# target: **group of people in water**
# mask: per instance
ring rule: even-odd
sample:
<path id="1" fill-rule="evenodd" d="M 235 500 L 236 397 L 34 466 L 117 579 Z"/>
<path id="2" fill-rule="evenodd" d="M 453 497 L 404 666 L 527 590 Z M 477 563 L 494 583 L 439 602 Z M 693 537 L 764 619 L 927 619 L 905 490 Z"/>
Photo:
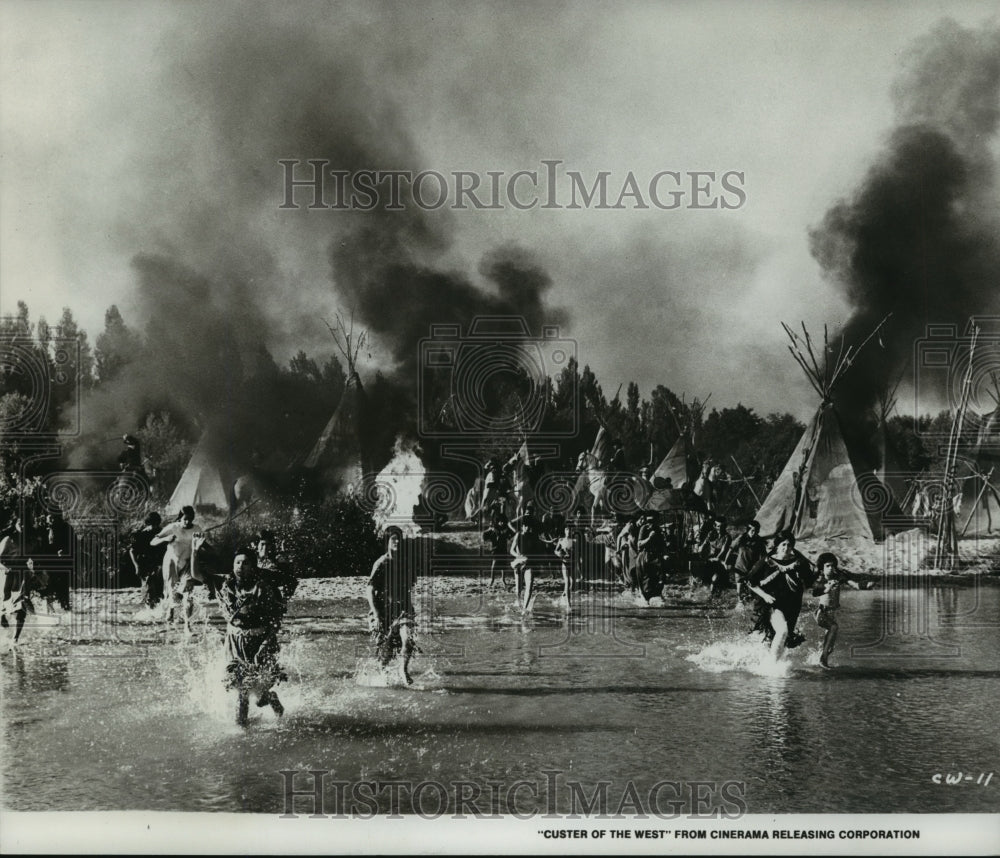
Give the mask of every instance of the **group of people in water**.
<path id="1" fill-rule="evenodd" d="M 194 609 L 193 593 L 197 587 L 205 587 L 209 601 L 216 601 L 225 621 L 226 687 L 237 692 L 237 724 L 247 725 L 250 698 L 255 695 L 257 707 L 270 707 L 279 717 L 285 710 L 273 687 L 287 678 L 277 661 L 280 648 L 278 637 L 290 600 L 299 584 L 289 561 L 278 553 L 273 531 L 262 529 L 248 545 L 236 548 L 229 562 L 210 543 L 207 534 L 195 526 L 195 509 L 185 505 L 175 520 L 164 524 L 158 512 L 149 512 L 142 526 L 133 534 L 129 554 L 141 584 L 141 600 L 147 607 L 162 610 L 168 621 L 181 620 L 187 625 Z"/>
<path id="2" fill-rule="evenodd" d="M 712 600 L 720 597 L 728 588 L 735 588 L 737 599 L 753 617 L 749 632 L 761 632 L 775 658 L 805 640 L 796 627 L 807 589 L 818 599 L 814 619 L 826 633 L 819 662 L 826 668 L 838 633 L 839 590 L 844 586 L 870 588 L 839 568 L 837 556 L 824 551 L 814 565 L 796 549 L 793 533 L 784 530 L 764 539 L 758 521 L 749 521 L 734 539 L 724 516 L 712 512 L 710 504 L 665 503 L 663 509 L 637 509 L 630 515 L 607 516 L 595 527 L 593 516 L 585 517 L 580 508 L 572 522 L 551 511 L 538 516 L 529 478 L 514 479 L 519 472 L 516 455 L 500 469 L 495 459 L 486 464 L 487 479 L 481 511 L 484 515 L 482 534 L 484 550 L 490 558 L 489 587 L 494 586 L 498 571 L 501 585 L 506 585 L 506 568 L 511 568 L 517 606 L 524 612 L 529 611 L 538 573 L 559 567 L 566 603 L 582 570 L 582 545 L 588 541 L 604 545 L 603 567 L 596 574 L 610 573 L 623 588 L 646 602 L 663 595 L 665 586 L 684 582 L 691 589 L 706 587 Z M 509 518 L 509 509 L 516 509 L 518 514 Z M 613 444 L 619 456 L 621 446 Z"/>
<path id="3" fill-rule="evenodd" d="M 19 643 L 28 615 L 36 612 L 35 598 L 41 598 L 51 611 L 57 604 L 64 610 L 70 610 L 71 571 L 70 542 L 72 537 L 69 525 L 58 512 L 46 512 L 24 517 L 18 511 L 10 510 L 6 516 L 6 522 L 0 528 L 0 574 L 3 578 L 3 601 L 0 610 L 0 627 L 7 629 L 13 624 L 12 648 Z"/>
<path id="4" fill-rule="evenodd" d="M 648 602 L 672 583 L 704 588 L 716 599 L 731 585 L 752 616 L 752 631 L 761 632 L 775 658 L 804 640 L 796 628 L 807 589 L 819 599 L 814 619 L 825 632 L 820 662 L 826 668 L 838 634 L 837 611 L 842 586 L 863 586 L 841 570 L 834 554 L 821 553 L 814 567 L 797 549 L 791 532 L 775 533 L 769 546 L 753 521 L 733 540 L 723 517 L 676 510 L 639 510 L 627 517 L 566 520 L 556 513 L 537 514 L 534 498 L 510 497 L 499 482 L 487 495 L 482 540 L 490 566 L 489 586 L 506 585 L 509 567 L 518 609 L 530 612 L 538 574 L 558 569 L 567 606 L 578 579 L 597 576 L 582 567 L 585 546 L 602 546 L 604 562 L 597 575 L 614 577 L 624 589 Z M 279 631 L 299 581 L 271 531 L 261 530 L 251 542 L 225 558 L 195 524 L 195 509 L 186 505 L 174 519 L 166 522 L 154 511 L 132 535 L 127 552 L 141 586 L 141 604 L 188 628 L 197 587 L 203 588 L 225 618 L 226 687 L 237 691 L 237 723 L 247 724 L 250 699 L 281 716 L 284 708 L 274 688 L 286 678 L 279 664 Z M 411 684 L 410 661 L 417 648 L 413 589 L 421 569 L 408 553 L 403 532 L 393 526 L 384 533 L 385 551 L 374 563 L 365 588 L 370 635 L 376 659 L 384 668 L 398 658 L 404 680 Z M 47 551 L 57 558 L 70 553 L 66 544 L 68 525 L 55 515 L 42 517 L 31 539 L 25 539 L 19 517 L 0 533 L 0 569 L 4 574 L 4 608 L 0 626 L 15 624 L 14 642 L 20 638 L 33 591 L 69 610 L 69 574 L 54 588 L 35 557 Z M 516 515 L 507 517 L 513 499 Z"/>

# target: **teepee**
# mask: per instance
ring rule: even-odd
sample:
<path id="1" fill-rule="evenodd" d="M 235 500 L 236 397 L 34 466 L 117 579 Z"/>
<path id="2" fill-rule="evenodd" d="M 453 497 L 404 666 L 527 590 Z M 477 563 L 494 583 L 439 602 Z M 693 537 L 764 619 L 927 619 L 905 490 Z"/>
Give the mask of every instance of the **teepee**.
<path id="1" fill-rule="evenodd" d="M 684 423 L 672 412 L 679 431 L 679 436 L 652 475 L 653 487 L 662 487 L 663 481 L 669 478 L 674 489 L 680 489 L 687 485 L 693 486 L 699 472 L 698 462 L 694 450 L 694 437 L 695 427 L 699 424 L 702 413 L 711 395 L 704 400 L 694 399 L 688 411 L 688 417 Z"/>
<path id="2" fill-rule="evenodd" d="M 810 336 L 803 325 L 803 337 L 799 337 L 787 324 L 783 326 L 790 340 L 789 350 L 820 397 L 819 408 L 757 513 L 763 535 L 790 529 L 797 539 L 847 537 L 875 541 L 876 531 L 862 501 L 864 493 L 858 488 L 858 476 L 843 438 L 839 420 L 832 403 L 833 391 L 861 349 L 884 324 L 884 320 L 860 346 L 845 349 L 842 341 L 838 358 L 831 365 L 828 337 L 824 331 L 824 351 L 822 365 L 817 361 Z"/>
<path id="3" fill-rule="evenodd" d="M 337 328 L 327 325 L 348 365 L 348 378 L 339 404 L 303 463 L 304 467 L 321 475 L 323 479 L 348 494 L 360 491 L 364 477 L 367 472 L 363 429 L 367 398 L 359 375 L 356 369 L 356 359 L 367 338 L 367 332 L 363 332 L 355 339 L 352 320 L 349 328 L 338 313 Z"/>
<path id="4" fill-rule="evenodd" d="M 956 525 L 959 535 L 995 535 L 1000 533 L 1000 457 L 1000 377 L 992 374 L 993 391 L 989 391 L 995 406 L 989 413 L 979 416 L 972 450 L 959 457 L 956 477 L 961 483 L 960 499 L 956 513 Z"/>
<path id="5" fill-rule="evenodd" d="M 213 455 L 208 433 L 204 433 L 166 506 L 168 513 L 178 513 L 185 506 L 191 506 L 198 512 L 212 510 L 229 513 L 233 505 L 233 491 L 234 477 L 219 463 L 218 456 Z"/>

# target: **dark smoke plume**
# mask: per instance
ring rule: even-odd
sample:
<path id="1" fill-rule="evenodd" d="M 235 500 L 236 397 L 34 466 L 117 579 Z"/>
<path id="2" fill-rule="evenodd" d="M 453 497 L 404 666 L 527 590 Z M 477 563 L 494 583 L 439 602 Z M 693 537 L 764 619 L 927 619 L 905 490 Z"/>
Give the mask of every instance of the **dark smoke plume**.
<path id="1" fill-rule="evenodd" d="M 282 210 L 282 159 L 327 159 L 336 170 L 421 170 L 427 166 L 396 98 L 414 64 L 440 61 L 403 27 L 396 36 L 377 27 L 378 19 L 362 12 L 332 15 L 329 4 L 299 4 L 293 15 L 272 5 L 229 5 L 168 37 L 170 62 L 153 90 L 133 99 L 151 113 L 134 121 L 146 159 L 136 166 L 132 193 L 122 195 L 117 232 L 121 246 L 135 255 L 138 317 L 125 320 L 144 335 L 146 354 L 84 402 L 85 442 L 132 431 L 147 409 L 170 403 L 189 416 L 196 429 L 215 427 L 228 457 L 245 463 L 269 432 L 265 418 L 286 418 L 284 404 L 257 400 L 243 382 L 267 369 L 272 356 L 334 351 L 323 321 L 342 309 L 370 328 L 398 365 L 395 384 L 413 384 L 405 372 L 431 322 L 467 322 L 480 313 L 522 313 L 534 329 L 544 320 L 565 321 L 564 314 L 548 312 L 542 302 L 550 278 L 523 252 L 506 247 L 487 255 L 479 270 L 485 286 L 451 267 L 454 224 L 448 211 L 308 211 L 308 194 L 299 190 L 300 210 Z M 100 448 L 83 443 L 75 461 L 93 461 Z"/>
<path id="2" fill-rule="evenodd" d="M 947 19 L 915 43 L 894 92 L 898 119 L 883 153 L 854 194 L 834 205 L 810 235 L 812 253 L 828 275 L 842 286 L 854 310 L 842 332 L 848 343 L 859 344 L 888 313 L 893 315 L 879 342 L 870 342 L 837 392 L 840 415 L 857 422 L 873 404 L 881 388 L 911 364 L 915 341 L 924 335 L 928 324 L 955 324 L 961 335 L 970 316 L 996 313 L 1000 305 L 1000 210 L 996 171 L 998 122 L 1000 118 L 1000 29 L 994 24 L 973 31 Z"/>
<path id="3" fill-rule="evenodd" d="M 195 430 L 207 431 L 218 448 L 230 446 L 243 415 L 244 383 L 268 365 L 270 359 L 264 347 L 269 324 L 253 303 L 250 289 L 242 280 L 215 280 L 203 276 L 166 257 L 141 254 L 133 260 L 139 301 L 147 314 L 140 353 L 114 380 L 100 386 L 82 401 L 82 417 L 85 434 L 75 452 L 72 463 L 81 464 L 107 453 L 106 437 L 134 431 L 146 412 L 167 408 L 186 416 Z"/>
<path id="4" fill-rule="evenodd" d="M 394 359 L 398 362 L 401 382 L 415 383 L 414 371 L 420 339 L 429 336 L 432 324 L 457 323 L 464 332 L 477 316 L 489 315 L 522 316 L 533 334 L 539 334 L 542 324 L 565 324 L 568 316 L 564 311 L 544 306 L 543 297 L 551 285 L 550 278 L 525 250 L 513 247 L 499 248 L 485 256 L 479 266 L 479 273 L 497 289 L 493 294 L 473 284 L 463 273 L 436 270 L 407 260 L 405 250 L 397 246 L 387 258 L 379 259 L 365 246 L 366 240 L 379 245 L 398 237 L 390 230 L 372 234 L 349 246 L 332 246 L 331 257 L 335 280 L 351 306 L 355 307 L 371 329 L 391 344 Z"/>

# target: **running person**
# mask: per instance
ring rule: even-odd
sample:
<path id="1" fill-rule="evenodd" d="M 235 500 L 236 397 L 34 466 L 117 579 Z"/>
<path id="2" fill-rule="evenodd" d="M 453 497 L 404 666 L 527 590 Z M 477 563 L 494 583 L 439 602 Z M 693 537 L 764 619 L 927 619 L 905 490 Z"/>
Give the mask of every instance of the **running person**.
<path id="1" fill-rule="evenodd" d="M 502 500 L 498 499 L 492 503 L 490 525 L 483 533 L 483 541 L 488 546 L 491 563 L 489 587 L 493 587 L 498 567 L 502 586 L 506 587 L 506 564 L 508 560 L 508 546 L 511 536 L 508 518 L 504 511 L 504 505 Z"/>
<path id="2" fill-rule="evenodd" d="M 35 573 L 32 559 L 23 557 L 18 544 L 22 531 L 20 518 L 16 518 L 12 526 L 0 539 L 0 570 L 3 574 L 2 610 L 0 608 L 0 624 L 4 629 L 9 626 L 8 614 L 14 618 L 15 629 L 11 647 L 17 647 L 28 613 L 35 613 L 34 605 L 31 599 L 32 590 L 43 590 L 47 583 L 47 576 L 43 573 Z"/>
<path id="3" fill-rule="evenodd" d="M 652 597 L 662 595 L 664 583 L 663 570 L 663 563 L 667 548 L 665 540 L 655 513 L 648 512 L 643 515 L 635 545 L 637 551 L 634 566 L 634 579 L 636 588 L 647 604 Z"/>
<path id="4" fill-rule="evenodd" d="M 170 600 L 169 618 L 173 619 L 176 608 L 183 604 L 185 620 L 189 617 L 194 607 L 189 595 L 195 581 L 191 573 L 192 541 L 196 532 L 194 526 L 195 513 L 192 506 L 184 506 L 178 518 L 163 528 L 148 544 L 153 547 L 163 544 L 167 546 L 162 565 L 164 592 L 164 598 Z"/>
<path id="5" fill-rule="evenodd" d="M 247 725 L 250 692 L 257 692 L 257 707 L 270 706 L 277 716 L 284 714 L 284 708 L 272 687 L 286 678 L 277 661 L 280 646 L 277 639 L 285 609 L 285 600 L 272 580 L 258 568 L 256 551 L 251 548 L 237 550 L 233 558 L 232 570 L 219 590 L 219 605 L 227 621 L 225 651 L 227 661 L 225 685 L 227 689 L 236 689 L 238 694 L 237 725 Z M 200 533 L 195 539 L 195 551 L 206 538 Z"/>
<path id="6" fill-rule="evenodd" d="M 743 602 L 750 598 L 746 582 L 750 572 L 759 560 L 766 555 L 766 543 L 760 535 L 760 524 L 755 520 L 747 523 L 745 532 L 739 536 L 733 545 L 728 558 L 735 582 L 738 600 Z"/>
<path id="7" fill-rule="evenodd" d="M 836 613 L 840 606 L 840 590 L 845 584 L 857 589 L 871 589 L 872 581 L 866 587 L 857 582 L 846 572 L 839 569 L 837 557 L 828 551 L 819 556 L 816 563 L 819 575 L 812 591 L 813 596 L 820 598 L 814 614 L 818 626 L 826 630 L 819 662 L 825 669 L 830 667 L 828 661 L 835 645 L 839 629 L 836 617 Z"/>
<path id="8" fill-rule="evenodd" d="M 415 615 L 412 598 L 412 591 L 416 578 L 416 569 L 405 561 L 401 553 L 402 531 L 396 527 L 389 527 L 386 532 L 386 553 L 375 561 L 369 579 L 366 594 L 369 606 L 369 623 L 371 638 L 378 661 L 384 667 L 398 654 L 402 653 L 402 673 L 407 684 L 412 684 L 413 680 L 409 672 L 409 664 L 413 653 L 417 647 L 414 639 Z"/>
<path id="9" fill-rule="evenodd" d="M 142 527 L 133 534 L 129 551 L 129 555 L 141 585 L 140 602 L 151 608 L 155 607 L 163 597 L 163 559 L 166 552 L 166 544 L 151 545 L 152 541 L 161 532 L 162 520 L 157 512 L 149 512 Z"/>
<path id="10" fill-rule="evenodd" d="M 758 596 L 763 604 L 759 612 L 755 629 L 760 628 L 766 620 L 771 630 L 771 653 L 777 661 L 786 646 L 792 648 L 802 642 L 803 637 L 794 630 L 801 609 L 804 589 L 813 577 L 809 562 L 794 548 L 794 537 L 788 530 L 776 534 L 774 551 L 759 561 L 752 570 L 747 582 L 749 589 Z"/>
<path id="11" fill-rule="evenodd" d="M 272 530 L 264 529 L 259 532 L 255 546 L 257 553 L 258 568 L 268 575 L 281 594 L 286 604 L 295 592 L 299 582 L 290 563 L 287 558 L 277 553 L 275 536 Z"/>
<path id="12" fill-rule="evenodd" d="M 530 501 L 526 504 L 524 513 L 516 517 L 510 524 L 510 528 L 515 534 L 512 546 L 513 559 L 511 565 L 514 571 L 515 595 L 516 601 L 522 613 L 526 613 L 530 608 L 534 590 L 533 586 L 535 565 L 545 555 L 545 546 L 541 539 L 541 526 L 534 514 L 534 503 Z"/>
<path id="13" fill-rule="evenodd" d="M 562 537 L 555 541 L 554 552 L 560 563 L 564 589 L 563 594 L 568 603 L 573 585 L 573 574 L 575 563 L 575 540 L 572 525 L 568 523 L 564 525 Z"/>

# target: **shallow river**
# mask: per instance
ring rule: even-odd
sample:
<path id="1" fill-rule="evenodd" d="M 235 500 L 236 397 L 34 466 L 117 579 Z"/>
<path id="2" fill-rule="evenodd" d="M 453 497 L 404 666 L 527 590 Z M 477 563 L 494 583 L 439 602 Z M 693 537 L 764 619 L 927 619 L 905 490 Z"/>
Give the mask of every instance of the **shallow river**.
<path id="1" fill-rule="evenodd" d="M 684 593 L 643 608 L 620 596 L 586 593 L 569 612 L 549 582 L 525 621 L 511 610 L 509 595 L 454 584 L 423 594 L 414 687 L 379 672 L 368 657 L 358 585 L 305 581 L 281 637 L 289 682 L 277 687 L 287 711 L 283 719 L 253 706 L 248 730 L 234 725 L 235 697 L 222 691 L 221 626 L 214 605 L 200 605 L 190 636 L 136 611 L 134 590 L 118 592 L 116 621 L 101 628 L 99 603 L 77 609 L 72 623 L 28 627 L 18 651 L 1 654 L 3 802 L 7 809 L 246 811 L 280 815 L 285 809 L 285 786 L 306 792 L 323 771 L 326 813 L 336 812 L 337 780 L 349 783 L 339 798 L 354 812 L 454 808 L 458 796 L 468 798 L 467 812 L 568 812 L 592 799 L 612 814 L 695 809 L 758 813 L 784 812 L 995 811 L 1000 787 L 1000 588 L 994 585 L 935 586 L 844 593 L 840 640 L 829 671 L 817 665 L 821 632 L 805 610 L 799 623 L 808 641 L 774 667 L 731 600 L 713 607 Z M 300 815 L 312 810 L 308 798 L 295 800 Z"/>

